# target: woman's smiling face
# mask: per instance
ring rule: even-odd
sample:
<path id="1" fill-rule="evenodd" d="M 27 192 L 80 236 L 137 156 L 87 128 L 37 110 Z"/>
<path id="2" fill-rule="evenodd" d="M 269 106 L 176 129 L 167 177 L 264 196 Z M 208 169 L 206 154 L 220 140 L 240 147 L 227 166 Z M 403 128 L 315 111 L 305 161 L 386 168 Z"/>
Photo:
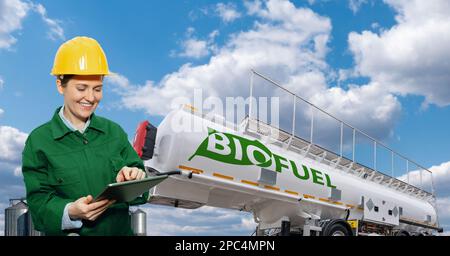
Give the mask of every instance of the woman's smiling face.
<path id="1" fill-rule="evenodd" d="M 65 109 L 64 114 L 74 125 L 86 122 L 89 117 L 95 110 L 102 98 L 103 75 L 75 75 L 68 81 L 66 85 L 61 85 L 61 80 L 57 80 L 57 88 L 60 94 L 64 95 L 64 101 Z"/>

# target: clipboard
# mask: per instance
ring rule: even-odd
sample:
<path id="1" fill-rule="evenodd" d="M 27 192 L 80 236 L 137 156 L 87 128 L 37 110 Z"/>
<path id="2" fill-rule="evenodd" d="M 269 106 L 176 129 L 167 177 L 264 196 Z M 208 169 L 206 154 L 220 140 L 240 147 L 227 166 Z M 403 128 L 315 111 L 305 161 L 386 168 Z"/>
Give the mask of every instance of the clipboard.
<path id="1" fill-rule="evenodd" d="M 111 183 L 95 198 L 93 202 L 100 201 L 104 199 L 115 200 L 119 203 L 122 202 L 129 202 L 135 199 L 140 196 L 145 192 L 149 191 L 153 187 L 160 183 L 168 177 L 168 175 L 163 175 L 159 176 L 153 176 L 139 180 L 128 181 L 117 183 Z"/>

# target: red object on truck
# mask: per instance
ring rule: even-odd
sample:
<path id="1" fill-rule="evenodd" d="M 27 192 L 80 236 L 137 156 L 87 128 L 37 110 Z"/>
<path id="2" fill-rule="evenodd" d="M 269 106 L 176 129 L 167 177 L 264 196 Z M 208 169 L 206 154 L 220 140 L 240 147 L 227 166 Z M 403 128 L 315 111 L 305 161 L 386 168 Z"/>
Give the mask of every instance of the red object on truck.
<path id="1" fill-rule="evenodd" d="M 153 155 L 156 137 L 157 128 L 152 125 L 149 121 L 143 121 L 137 127 L 134 139 L 133 146 L 134 150 L 136 151 L 138 155 L 141 159 L 146 160 L 151 159 Z"/>

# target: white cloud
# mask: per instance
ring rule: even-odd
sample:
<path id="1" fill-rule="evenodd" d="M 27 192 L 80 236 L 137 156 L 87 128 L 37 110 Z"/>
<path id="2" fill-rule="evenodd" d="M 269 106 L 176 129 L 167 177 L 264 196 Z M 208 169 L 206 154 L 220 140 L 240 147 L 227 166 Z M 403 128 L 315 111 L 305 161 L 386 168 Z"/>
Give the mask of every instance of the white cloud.
<path id="1" fill-rule="evenodd" d="M 447 197 L 442 197 L 437 199 L 437 206 L 439 221 L 439 225 L 444 228 L 444 232 L 440 235 L 446 236 L 450 236 L 450 196 Z"/>
<path id="2" fill-rule="evenodd" d="M 433 172 L 435 179 L 440 180 L 446 179 L 450 179 L 450 161 L 448 161 L 436 166 L 432 166 L 432 167 L 428 169 L 432 172 Z M 442 181 L 442 183 L 445 183 L 445 181 Z"/>
<path id="3" fill-rule="evenodd" d="M 268 66 L 273 71 L 280 69 L 288 73 L 299 72 L 306 69 L 308 64 L 325 67 L 325 63 L 315 55 L 315 50 L 308 47 L 316 37 L 327 36 L 331 28 L 329 20 L 316 15 L 307 9 L 299 9 L 296 14 L 296 8 L 292 4 L 285 9 L 295 12 L 284 15 L 273 2 L 267 2 L 268 8 L 277 8 L 278 17 L 268 18 L 263 17 L 264 23 L 256 22 L 253 30 L 235 34 L 225 47 L 220 48 L 218 53 L 210 59 L 208 64 L 193 67 L 190 63 L 184 65 L 176 72 L 166 75 L 158 85 L 154 87 L 152 81 L 143 86 L 139 86 L 137 91 L 128 93 L 127 98 L 131 97 L 135 99 L 126 102 L 133 102 L 137 97 L 148 103 L 143 105 L 144 109 L 153 114 L 165 114 L 169 109 L 168 103 L 173 96 L 190 95 L 193 88 L 203 88 L 207 95 L 229 95 L 235 92 L 243 95 L 247 94 L 247 87 L 242 85 L 242 81 L 248 81 L 249 70 L 253 67 L 263 69 Z M 293 26 L 290 15 L 302 16 L 303 25 L 299 23 L 293 31 L 284 26 Z M 273 19 L 285 19 L 286 22 L 274 24 Z M 325 48 L 323 40 L 319 48 Z M 273 13 L 266 11 L 265 16 Z"/>
<path id="4" fill-rule="evenodd" d="M 219 37 L 220 32 L 217 30 L 212 31 L 208 36 L 208 38 L 210 41 L 214 41 L 214 40 L 218 35 Z"/>
<path id="5" fill-rule="evenodd" d="M 374 22 L 371 24 L 371 28 L 373 29 L 377 29 L 380 28 L 380 24 L 378 22 Z"/>
<path id="6" fill-rule="evenodd" d="M 204 97 L 211 96 L 221 97 L 247 96 L 250 70 L 255 69 L 275 79 L 289 89 L 327 109 L 363 130 L 375 131 L 378 138 L 384 138 L 390 133 L 401 106 L 398 100 L 375 82 L 362 87 L 353 87 L 348 90 L 337 88 L 328 88 L 327 83 L 333 72 L 325 61 L 332 24 L 328 18 L 321 16 L 306 8 L 297 8 L 291 2 L 279 0 L 263 1 L 245 2 L 248 14 L 254 16 L 255 20 L 253 28 L 232 34 L 224 46 L 217 49 L 217 53 L 209 59 L 208 63 L 201 65 L 184 64 L 178 71 L 168 74 L 159 82 L 149 81 L 142 85 L 130 85 L 131 89 L 120 91 L 123 105 L 130 109 L 140 109 L 152 115 L 165 115 L 170 109 L 172 99 L 182 96 L 192 98 L 194 89 L 199 88 L 203 90 Z M 269 92 L 264 96 L 280 95 L 274 91 Z M 257 85 L 259 89 L 264 90 L 260 79 Z M 282 110 L 290 109 L 292 105 L 283 105 Z"/>
<path id="7" fill-rule="evenodd" d="M 252 1 L 244 1 L 244 5 L 247 10 L 247 14 L 250 15 L 254 15 L 262 8 L 262 4 L 261 0 L 256 0 Z"/>
<path id="8" fill-rule="evenodd" d="M 442 197 L 444 198 L 439 198 L 437 201 L 438 207 L 439 205 L 438 212 L 439 214 L 441 219 L 445 219 L 449 221 L 450 221 L 450 197 Z"/>
<path id="9" fill-rule="evenodd" d="M 0 90 L 4 89 L 3 88 L 4 82 L 1 76 L 0 77 Z M 0 108 L 0 118 L 4 112 L 4 110 Z"/>
<path id="10" fill-rule="evenodd" d="M 450 182 L 450 161 L 428 168 L 432 173 L 433 181 L 435 189 L 436 195 L 439 198 L 445 198 L 450 197 L 450 188 L 448 185 Z M 419 187 L 424 188 L 429 191 L 431 191 L 431 176 L 428 172 L 423 170 L 421 171 L 417 168 L 412 169 L 409 173 L 409 177 L 408 179 L 407 174 L 401 175 L 403 176 L 397 177 L 401 180 L 405 181 L 409 180 L 410 183 Z M 449 215 L 449 221 L 450 219 L 450 213 Z"/>
<path id="11" fill-rule="evenodd" d="M 237 9 L 237 8 L 235 4 L 231 3 L 223 4 L 225 3 L 218 3 L 215 10 L 222 20 L 226 23 L 231 22 L 241 17 L 241 13 L 235 9 Z"/>
<path id="12" fill-rule="evenodd" d="M 333 0 L 305 0 L 307 1 L 309 5 L 313 5 L 317 4 L 326 3 L 331 1 Z"/>
<path id="13" fill-rule="evenodd" d="M 110 83 L 112 83 L 119 86 L 121 88 L 127 89 L 126 88 L 131 85 L 130 84 L 129 80 L 125 77 L 124 76 L 117 73 L 111 72 L 111 75 L 105 77 L 106 81 L 107 81 Z"/>
<path id="14" fill-rule="evenodd" d="M 28 135 L 22 132 L 15 128 L 7 126 L 0 126 L 0 170 L 3 171 L 7 170 L 17 176 L 21 176 L 21 169 L 20 171 L 22 151 L 25 144 L 25 141 Z"/>
<path id="15" fill-rule="evenodd" d="M 395 96 L 388 93 L 375 83 L 361 86 L 354 86 L 350 85 L 348 90 L 346 91 L 338 87 L 330 88 L 324 93 L 318 92 L 311 98 L 316 104 L 330 110 L 343 120 L 362 130 L 375 138 L 379 139 L 386 138 L 392 132 L 392 128 L 399 116 L 401 111 L 401 105 Z M 322 131 L 322 134 L 327 134 L 327 131 Z M 359 116 L 362 114 L 367 115 L 363 117 Z M 339 133 L 335 132 L 336 137 Z"/>
<path id="16" fill-rule="evenodd" d="M 0 202 L 0 211 L 1 209 L 0 216 L 0 236 L 4 236 L 5 226 L 5 218 L 4 211 L 5 213 L 4 209 L 7 208 L 6 204 L 1 204 Z"/>
<path id="17" fill-rule="evenodd" d="M 184 51 L 179 55 L 185 57 L 199 58 L 207 56 L 209 52 L 207 48 L 207 43 L 206 41 L 193 39 L 192 38 L 183 42 L 183 45 Z"/>
<path id="18" fill-rule="evenodd" d="M 30 10 L 35 12 L 39 14 L 44 22 L 49 28 L 50 30 L 48 34 L 52 40 L 60 39 L 64 40 L 64 32 L 60 24 L 61 22 L 48 17 L 44 6 L 40 4 L 35 4 L 29 1 L 13 0 L 0 0 L 0 49 L 8 49 L 18 41 L 12 34 L 17 31 L 22 29 L 22 23 L 24 19 L 28 14 Z"/>
<path id="19" fill-rule="evenodd" d="M 352 11 L 354 14 L 358 12 L 363 4 L 365 4 L 369 1 L 367 0 L 349 0 L 348 3 L 349 7 Z"/>
<path id="20" fill-rule="evenodd" d="M 22 22 L 24 18 L 27 14 L 29 10 L 30 6 L 26 3 L 19 0 L 0 0 L 0 49 L 4 48 L 9 49 L 17 40 L 14 36 L 10 35 L 14 32 L 22 28 Z"/>
<path id="21" fill-rule="evenodd" d="M 3 89 L 4 81 L 0 75 L 0 91 Z M 4 110 L 0 108 L 0 118 L 4 112 Z"/>
<path id="22" fill-rule="evenodd" d="M 215 30 L 210 33 L 207 38 L 202 40 L 198 39 L 194 36 L 195 28 L 189 27 L 186 32 L 186 39 L 181 43 L 182 51 L 176 55 L 173 51 L 172 56 L 176 56 L 192 58 L 197 59 L 205 57 L 211 54 L 216 52 L 217 48 L 214 42 L 215 38 L 219 35 L 219 31 Z"/>
<path id="23" fill-rule="evenodd" d="M 235 3 L 231 2 L 227 3 L 219 3 L 212 5 L 205 6 L 195 10 L 190 11 L 188 15 L 189 18 L 193 21 L 197 19 L 201 16 L 215 17 L 219 17 L 225 24 L 232 22 L 237 19 L 241 17 L 242 17 L 242 15 L 237 9 L 237 7 Z"/>
<path id="24" fill-rule="evenodd" d="M 229 210 L 204 206 L 193 210 L 176 208 L 172 207 L 153 205 L 146 205 L 139 208 L 147 213 L 147 235 L 177 236 L 184 235 L 241 235 L 248 236 L 253 232 L 256 226 L 250 213 L 245 213 L 234 210 Z"/>
<path id="25" fill-rule="evenodd" d="M 47 12 L 45 8 L 42 4 L 34 4 L 33 6 L 35 11 L 40 15 L 43 21 L 47 24 L 50 29 L 48 33 L 49 38 L 53 39 L 51 40 L 56 40 L 60 39 L 61 40 L 65 40 L 63 28 L 60 25 L 61 22 L 57 20 L 53 19 L 51 19 L 47 16 Z"/>
<path id="26" fill-rule="evenodd" d="M 396 10 L 397 14 L 396 18 L 397 24 L 389 29 L 382 31 L 378 34 L 370 31 L 364 31 L 360 33 L 353 32 L 349 34 L 349 40 L 350 49 L 354 55 L 356 65 L 355 70 L 359 75 L 369 77 L 373 82 L 377 82 L 391 92 L 403 95 L 412 94 L 425 96 L 425 104 L 435 104 L 439 106 L 445 106 L 450 105 L 450 74 L 447 70 L 450 70 L 450 34 L 450 15 L 450 2 L 445 0 L 427 1 L 416 0 L 412 1 L 393 0 L 384 1 Z"/>
<path id="27" fill-rule="evenodd" d="M 23 149 L 26 139 L 28 135 L 24 133 L 13 127 L 5 126 L 0 126 L 0 160 L 4 160 L 15 161 L 20 160 L 21 153 Z"/>
<path id="28" fill-rule="evenodd" d="M 437 235 L 440 236 L 450 236 L 450 231 L 445 231 L 442 233 Z M 444 230 L 447 230 L 445 227 Z"/>

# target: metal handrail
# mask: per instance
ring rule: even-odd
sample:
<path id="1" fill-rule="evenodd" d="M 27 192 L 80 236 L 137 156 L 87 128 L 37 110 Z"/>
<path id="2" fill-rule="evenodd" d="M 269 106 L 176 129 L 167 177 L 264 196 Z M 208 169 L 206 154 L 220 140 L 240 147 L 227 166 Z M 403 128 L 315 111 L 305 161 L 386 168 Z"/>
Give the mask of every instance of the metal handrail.
<path id="1" fill-rule="evenodd" d="M 399 185 L 400 186 L 404 184 L 407 185 L 404 190 L 408 189 L 419 190 L 424 191 L 428 196 L 428 194 L 433 196 L 431 193 L 424 190 L 420 188 L 406 182 L 398 179 L 394 177 L 388 175 L 377 171 L 361 163 L 355 162 L 349 159 L 342 155 L 341 159 L 343 159 L 347 160 L 351 163 L 352 163 L 356 164 L 364 169 L 374 172 L 374 174 L 379 175 L 393 179 L 396 182 L 400 182 Z M 258 127 L 262 125 L 272 127 L 268 124 L 263 122 L 257 119 L 250 118 L 249 116 L 246 116 L 243 122 L 248 123 L 254 121 Z M 293 137 L 294 137 L 303 141 L 313 147 L 334 155 L 338 156 L 338 155 L 331 151 L 318 145 L 312 144 L 294 135 Z M 279 130 L 277 131 L 287 134 L 289 133 L 279 128 L 271 127 L 274 128 Z M 279 142 L 284 143 L 287 141 L 285 140 L 283 141 L 279 140 Z M 356 175 L 360 175 L 359 173 L 355 173 L 351 172 Z M 357 169 L 352 169 L 353 171 L 357 171 Z M 351 169 L 351 166 L 346 168 Z M 336 164 L 340 164 L 338 162 L 337 160 Z M 250 129 L 251 131 L 251 128 L 247 128 Z"/>
<path id="2" fill-rule="evenodd" d="M 254 80 L 253 76 L 256 75 L 272 84 L 286 92 L 290 94 L 294 97 L 293 117 L 292 132 L 292 136 L 294 136 L 295 130 L 295 124 L 296 100 L 298 99 L 304 102 L 309 105 L 311 109 L 316 109 L 337 121 L 341 124 L 340 152 L 341 157 L 343 153 L 343 127 L 344 125 L 352 129 L 353 133 L 353 140 L 352 161 L 355 162 L 355 137 L 357 132 L 363 135 L 374 142 L 374 168 L 376 171 L 376 149 L 378 145 L 379 145 L 391 152 L 391 170 L 393 174 L 394 168 L 394 154 L 402 159 L 406 160 L 407 172 L 407 182 L 409 185 L 409 163 L 413 164 L 420 168 L 419 172 L 420 178 L 420 183 L 422 186 L 422 170 L 424 170 L 431 174 L 431 178 L 430 179 L 431 183 L 432 195 L 435 196 L 435 191 L 432 172 L 426 168 L 405 156 L 395 151 L 385 144 L 350 124 L 338 118 L 315 105 L 309 101 L 296 94 L 285 88 L 271 78 L 267 77 L 251 68 L 250 91 L 249 112 L 249 116 L 253 115 L 252 114 L 252 108 L 253 86 Z M 314 111 L 311 111 L 311 124 L 310 143 L 313 143 L 314 113 Z M 421 188 L 422 190 L 426 191 L 425 189 Z"/>

